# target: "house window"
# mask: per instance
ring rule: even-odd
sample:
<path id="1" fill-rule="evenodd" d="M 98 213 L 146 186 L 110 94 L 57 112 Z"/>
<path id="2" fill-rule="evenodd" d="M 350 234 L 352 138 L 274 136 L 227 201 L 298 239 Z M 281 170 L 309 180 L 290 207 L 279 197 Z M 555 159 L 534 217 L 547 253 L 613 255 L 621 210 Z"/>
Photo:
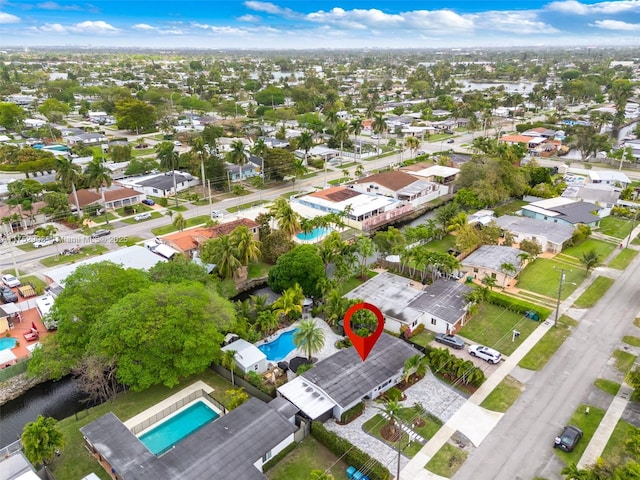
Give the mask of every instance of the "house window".
<path id="1" fill-rule="evenodd" d="M 431 319 L 431 323 L 432 325 L 436 325 L 437 321 L 436 319 L 432 317 Z"/>
<path id="2" fill-rule="evenodd" d="M 153 193 L 156 193 L 157 195 L 158 191 L 156 188 L 154 188 L 152 189 Z"/>
<path id="3" fill-rule="evenodd" d="M 478 268 L 473 268 L 473 272 L 476 273 L 478 273 L 479 269 L 478 271 Z"/>
<path id="4" fill-rule="evenodd" d="M 272 456 L 272 452 L 270 451 L 268 451 L 262 458 L 263 463 L 268 461 Z"/>
<path id="5" fill-rule="evenodd" d="M 496 273 L 491 273 L 491 278 L 496 279 Z"/>
<path id="6" fill-rule="evenodd" d="M 412 328 L 416 326 L 418 322 L 417 320 L 415 321 L 411 324 L 411 326 Z"/>

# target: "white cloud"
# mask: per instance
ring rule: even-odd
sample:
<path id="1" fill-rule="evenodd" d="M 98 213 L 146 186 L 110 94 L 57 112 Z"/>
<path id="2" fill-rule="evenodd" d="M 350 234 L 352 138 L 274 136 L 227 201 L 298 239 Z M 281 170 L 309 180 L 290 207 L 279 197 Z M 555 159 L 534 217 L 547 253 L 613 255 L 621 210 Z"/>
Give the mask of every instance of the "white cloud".
<path id="1" fill-rule="evenodd" d="M 37 4 L 36 7 L 37 8 L 48 10 L 74 11 L 80 11 L 85 10 L 81 6 L 77 5 L 61 5 L 56 2 L 50 1 Z"/>
<path id="2" fill-rule="evenodd" d="M 246 14 L 237 18 L 238 21 L 242 22 L 257 23 L 261 21 L 261 17 L 260 17 L 256 15 Z"/>
<path id="3" fill-rule="evenodd" d="M 327 12 L 323 11 L 319 11 L 307 14 L 305 18 L 310 21 L 317 23 L 323 23 L 333 25 L 337 25 L 348 28 L 357 29 L 364 29 L 376 26 L 385 26 L 392 27 L 400 25 L 404 22 L 404 18 L 400 15 L 395 14 L 391 15 L 376 9 L 363 10 L 363 9 L 346 10 L 337 7 Z"/>
<path id="4" fill-rule="evenodd" d="M 556 33 L 559 31 L 553 27 L 538 20 L 537 14 L 533 12 L 505 11 L 490 11 L 477 14 L 475 16 L 477 20 L 475 24 L 479 27 L 497 31 L 518 33 L 523 34 L 543 34 Z"/>
<path id="5" fill-rule="evenodd" d="M 406 20 L 407 25 L 422 30 L 426 29 L 431 31 L 474 30 L 473 16 L 462 16 L 450 10 L 436 10 L 434 11 L 422 10 L 402 13 L 403 18 Z"/>
<path id="6" fill-rule="evenodd" d="M 640 23 L 630 23 L 622 21 L 614 20 L 600 20 L 588 25 L 595 27 L 607 30 L 632 31 L 636 31 L 640 30 Z"/>
<path id="7" fill-rule="evenodd" d="M 78 33 L 101 34 L 105 34 L 116 33 L 120 30 L 103 21 L 84 21 L 68 27 L 66 28 L 71 32 Z"/>
<path id="8" fill-rule="evenodd" d="M 244 2 L 245 7 L 251 10 L 267 13 L 275 15 L 280 15 L 289 18 L 293 18 L 301 16 L 289 8 L 283 8 L 276 5 L 270 2 L 255 1 L 251 0 Z"/>
<path id="9" fill-rule="evenodd" d="M 544 7 L 549 10 L 569 14 L 581 15 L 598 14 L 616 14 L 635 10 L 640 11 L 640 0 L 626 0 L 602 2 L 591 4 L 584 4 L 576 0 L 565 0 L 561 1 L 555 1 Z"/>
<path id="10" fill-rule="evenodd" d="M 14 15 L 8 13 L 2 12 L 0 12 L 0 24 L 3 24 L 18 23 L 21 21 L 20 18 Z"/>
<path id="11" fill-rule="evenodd" d="M 210 29 L 213 32 L 217 34 L 234 35 L 244 35 L 248 32 L 244 29 L 234 27 L 224 26 L 211 26 Z"/>
<path id="12" fill-rule="evenodd" d="M 56 24 L 44 24 L 37 29 L 40 31 L 45 32 L 66 33 L 68 32 L 66 27 L 58 23 L 54 23 Z"/>
<path id="13" fill-rule="evenodd" d="M 133 29 L 138 30 L 146 31 L 157 30 L 155 29 L 157 28 L 147 24 L 137 24 L 132 26 Z"/>

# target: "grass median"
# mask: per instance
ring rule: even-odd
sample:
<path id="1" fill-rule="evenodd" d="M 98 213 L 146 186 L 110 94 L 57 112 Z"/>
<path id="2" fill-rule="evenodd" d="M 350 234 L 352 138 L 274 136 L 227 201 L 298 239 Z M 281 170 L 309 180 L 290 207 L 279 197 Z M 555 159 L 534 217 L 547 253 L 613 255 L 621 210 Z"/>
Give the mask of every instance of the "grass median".
<path id="1" fill-rule="evenodd" d="M 595 280 L 580 296 L 572 306 L 576 308 L 589 308 L 593 307 L 615 282 L 613 279 L 606 277 L 598 276 Z"/>
<path id="2" fill-rule="evenodd" d="M 544 366 L 560 347 L 565 340 L 571 333 L 572 329 L 579 323 L 564 314 L 559 319 L 557 325 L 549 329 L 546 333 L 521 360 L 518 365 L 523 368 L 536 371 L 542 369 Z"/>

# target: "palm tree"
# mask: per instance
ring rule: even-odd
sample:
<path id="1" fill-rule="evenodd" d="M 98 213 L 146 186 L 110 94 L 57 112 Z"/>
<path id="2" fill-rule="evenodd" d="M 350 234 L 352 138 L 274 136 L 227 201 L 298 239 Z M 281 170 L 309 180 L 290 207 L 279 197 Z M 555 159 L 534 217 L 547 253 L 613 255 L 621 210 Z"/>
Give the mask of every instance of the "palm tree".
<path id="1" fill-rule="evenodd" d="M 357 146 L 358 142 L 358 137 L 360 133 L 361 133 L 363 128 L 361 119 L 358 117 L 354 117 L 349 124 L 349 131 L 354 134 L 355 138 L 355 143 Z M 354 149 L 354 155 L 355 153 L 355 147 Z"/>
<path id="2" fill-rule="evenodd" d="M 205 173 L 204 160 L 208 153 L 208 152 L 202 137 L 196 137 L 193 142 L 192 150 L 196 155 L 200 161 L 201 174 L 201 178 L 203 193 L 203 197 L 206 197 L 206 184 Z"/>
<path id="3" fill-rule="evenodd" d="M 423 363 L 423 356 L 416 354 L 406 360 L 404 364 L 403 369 L 404 383 L 408 386 L 409 377 L 417 371 L 421 363 Z"/>
<path id="4" fill-rule="evenodd" d="M 360 236 L 357 240 L 355 244 L 355 251 L 359 254 L 360 272 L 360 278 L 365 278 L 366 276 L 368 266 L 367 261 L 369 257 L 373 256 L 376 250 L 375 245 L 371 239 L 371 238 L 364 236 Z"/>
<path id="5" fill-rule="evenodd" d="M 230 235 L 224 235 L 217 238 L 208 240 L 204 243 L 201 249 L 201 257 L 204 262 L 215 264 L 219 275 L 224 279 L 231 278 L 241 265 L 236 248 L 231 239 Z"/>
<path id="6" fill-rule="evenodd" d="M 340 143 L 340 165 L 342 165 L 344 145 L 344 141 L 348 140 L 349 125 L 344 121 L 340 121 L 335 125 L 334 132 L 334 139 Z"/>
<path id="7" fill-rule="evenodd" d="M 396 413 L 401 409 L 401 405 L 398 401 L 394 400 L 387 400 L 384 404 L 383 412 L 387 415 L 388 419 L 388 425 L 390 428 L 390 441 L 400 441 L 400 432 L 398 430 L 396 423 Z"/>
<path id="8" fill-rule="evenodd" d="M 496 278 L 495 278 L 491 276 L 485 276 L 482 280 L 482 282 L 487 288 L 491 290 L 495 287 L 497 283 Z"/>
<path id="9" fill-rule="evenodd" d="M 170 142 L 162 142 L 156 146 L 156 157 L 159 162 L 162 169 L 172 171 L 178 168 L 178 164 L 179 154 L 175 150 L 175 146 Z"/>
<path id="10" fill-rule="evenodd" d="M 301 133 L 298 139 L 298 145 L 304 152 L 304 165 L 307 166 L 307 159 L 309 150 L 313 147 L 314 143 L 312 134 L 307 131 Z"/>
<path id="11" fill-rule="evenodd" d="M 64 438 L 62 434 L 56 426 L 57 421 L 53 418 L 40 415 L 35 421 L 26 424 L 22 433 L 21 438 L 24 453 L 28 460 L 34 464 L 46 464 L 55 454 L 57 450 L 61 449 L 64 445 Z"/>
<path id="12" fill-rule="evenodd" d="M 372 123 L 371 127 L 374 133 L 378 135 L 377 144 L 377 149 L 379 153 L 380 147 L 380 138 L 382 134 L 386 129 L 386 123 L 383 117 L 383 112 L 376 112 Z"/>
<path id="13" fill-rule="evenodd" d="M 596 267 L 600 264 L 600 257 L 597 253 L 595 249 L 592 249 L 583 253 L 581 259 L 580 257 L 580 261 L 585 267 L 587 275 L 590 270 Z"/>
<path id="14" fill-rule="evenodd" d="M 55 160 L 54 167 L 56 172 L 55 179 L 61 182 L 64 187 L 69 188 L 70 186 L 74 199 L 76 208 L 76 212 L 79 217 L 82 218 L 82 211 L 81 211 L 75 184 L 79 180 L 81 173 L 81 168 L 79 165 L 73 164 L 73 158 L 67 158 L 59 156 Z"/>
<path id="15" fill-rule="evenodd" d="M 308 170 L 303 160 L 295 159 L 292 164 L 292 192 L 294 189 L 296 179 L 301 177 L 308 173 Z"/>
<path id="16" fill-rule="evenodd" d="M 299 322 L 298 326 L 294 333 L 293 340 L 295 346 L 300 349 L 306 354 L 310 361 L 313 354 L 319 352 L 324 347 L 325 337 L 323 329 L 317 325 L 315 320 L 311 319 Z"/>
<path id="17" fill-rule="evenodd" d="M 280 230 L 290 237 L 301 230 L 299 216 L 291 207 L 287 199 L 283 197 L 279 197 L 269 209 L 269 213 L 276 221 Z"/>
<path id="18" fill-rule="evenodd" d="M 409 148 L 412 153 L 412 156 L 416 157 L 415 156 L 415 152 L 418 148 L 420 145 L 420 140 L 414 136 L 410 136 L 405 140 L 405 144 L 407 148 Z"/>
<path id="19" fill-rule="evenodd" d="M 253 146 L 250 150 L 252 154 L 257 156 L 259 157 L 263 157 L 266 153 L 268 149 L 268 147 L 263 138 L 258 138 L 260 139 L 257 139 Z"/>
<path id="20" fill-rule="evenodd" d="M 517 272 L 517 268 L 512 264 L 507 262 L 500 264 L 500 269 L 503 273 L 504 277 L 503 282 L 503 291 L 506 286 L 507 278 L 508 276 L 512 276 Z"/>
<path id="21" fill-rule="evenodd" d="M 109 221 L 106 204 L 104 193 L 104 187 L 110 187 L 112 183 L 112 180 L 109 169 L 107 169 L 102 159 L 98 158 L 95 158 L 87 164 L 85 172 L 89 186 L 96 189 L 96 192 L 101 193 L 102 200 L 106 223 L 106 225 L 109 225 Z"/>
<path id="22" fill-rule="evenodd" d="M 223 350 L 220 363 L 222 367 L 227 368 L 231 373 L 231 377 L 232 385 L 236 386 L 235 385 L 234 378 L 235 356 L 236 352 L 235 350 Z"/>
<path id="23" fill-rule="evenodd" d="M 255 324 L 258 329 L 266 336 L 270 335 L 278 329 L 279 325 L 278 318 L 275 313 L 269 310 L 261 311 L 257 316 Z"/>
<path id="24" fill-rule="evenodd" d="M 247 163 L 247 156 L 245 152 L 245 148 L 244 143 L 240 140 L 236 140 L 231 143 L 231 151 L 226 154 L 226 160 L 239 166 L 239 181 L 242 182 L 243 181 L 242 174 L 242 166 Z"/>
<path id="25" fill-rule="evenodd" d="M 305 297 L 301 287 L 297 283 L 292 287 L 286 289 L 280 297 L 273 303 L 272 308 L 278 318 L 283 317 L 289 320 L 292 315 L 298 315 L 302 313 L 302 303 Z"/>
<path id="26" fill-rule="evenodd" d="M 254 236 L 246 226 L 239 226 L 234 229 L 231 234 L 231 240 L 234 245 L 238 255 L 238 258 L 242 264 L 246 266 L 250 262 L 257 261 L 260 256 L 260 242 L 254 238 Z"/>

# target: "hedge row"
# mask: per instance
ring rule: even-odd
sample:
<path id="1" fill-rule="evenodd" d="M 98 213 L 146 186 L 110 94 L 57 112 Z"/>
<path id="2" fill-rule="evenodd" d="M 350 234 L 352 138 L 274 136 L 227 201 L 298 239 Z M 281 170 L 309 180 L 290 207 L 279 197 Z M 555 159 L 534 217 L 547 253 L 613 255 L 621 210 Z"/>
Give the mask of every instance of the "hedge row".
<path id="1" fill-rule="evenodd" d="M 289 453 L 295 449 L 299 443 L 293 442 L 286 447 L 280 452 L 265 463 L 263 465 L 262 469 L 263 473 L 265 473 L 276 465 L 280 461 Z"/>
<path id="2" fill-rule="evenodd" d="M 366 471 L 364 473 L 372 480 L 391 480 L 392 477 L 388 469 L 382 465 L 379 461 L 372 459 L 369 455 L 336 434 L 327 430 L 322 423 L 315 421 L 311 423 L 311 434 L 316 439 L 333 453 L 339 457 L 343 457 L 344 462 L 360 470 L 365 467 Z"/>
<path id="3" fill-rule="evenodd" d="M 523 314 L 528 311 L 532 310 L 539 314 L 540 317 L 540 321 L 544 321 L 550 314 L 551 310 L 547 308 L 519 299 L 507 296 L 497 292 L 489 291 L 487 301 L 489 303 Z"/>
<path id="4" fill-rule="evenodd" d="M 341 416 L 339 424 L 345 424 L 349 423 L 356 418 L 362 414 L 365 408 L 364 402 L 360 402 L 350 409 L 344 412 Z"/>

